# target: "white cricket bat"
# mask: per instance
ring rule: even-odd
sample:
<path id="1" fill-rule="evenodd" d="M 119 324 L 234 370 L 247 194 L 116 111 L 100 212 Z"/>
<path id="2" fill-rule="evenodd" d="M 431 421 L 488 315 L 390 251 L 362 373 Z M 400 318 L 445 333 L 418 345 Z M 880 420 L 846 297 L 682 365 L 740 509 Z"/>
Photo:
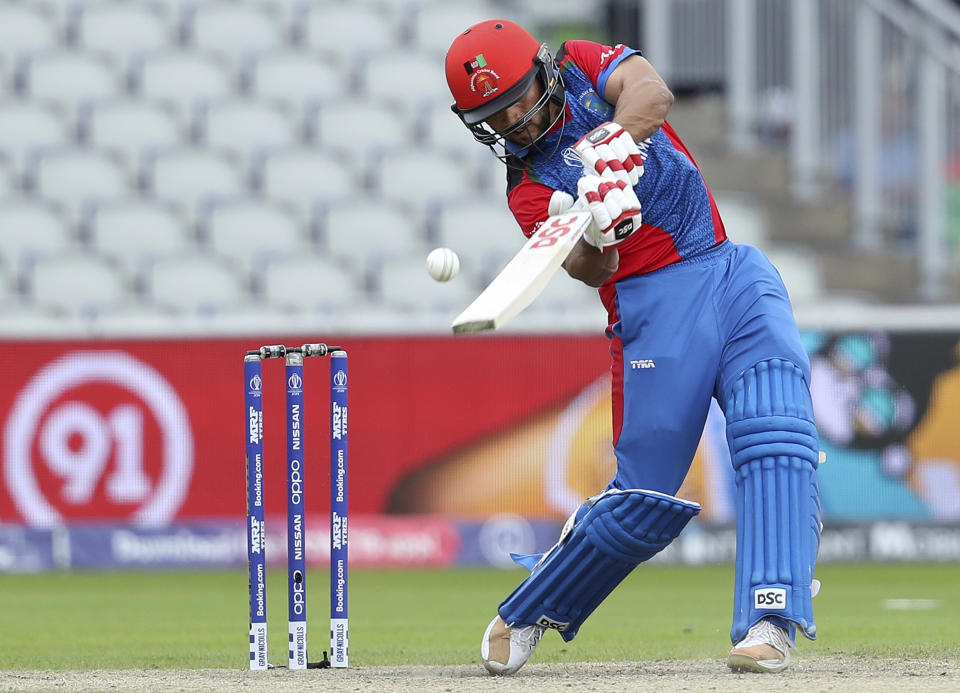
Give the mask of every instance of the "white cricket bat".
<path id="1" fill-rule="evenodd" d="M 585 210 L 577 210 L 549 217 L 530 238 L 490 284 L 452 323 L 453 334 L 475 333 L 499 328 L 528 306 L 543 290 L 579 240 L 591 221 L 591 213 Z"/>

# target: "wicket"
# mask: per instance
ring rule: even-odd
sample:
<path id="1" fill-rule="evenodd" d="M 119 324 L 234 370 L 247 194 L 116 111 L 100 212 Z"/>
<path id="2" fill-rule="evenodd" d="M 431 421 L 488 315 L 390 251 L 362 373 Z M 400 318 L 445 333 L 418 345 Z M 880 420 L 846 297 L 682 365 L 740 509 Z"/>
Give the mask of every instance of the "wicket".
<path id="1" fill-rule="evenodd" d="M 289 669 L 348 667 L 348 453 L 347 416 L 348 376 L 347 353 L 339 347 L 318 343 L 292 347 L 280 345 L 264 346 L 246 353 L 244 358 L 247 519 L 247 540 L 249 571 L 250 641 L 250 669 L 269 669 L 267 626 L 262 387 L 262 360 L 274 358 L 285 358 L 287 448 L 287 553 Z M 330 381 L 331 420 L 330 475 L 330 658 L 316 663 L 308 662 L 305 538 L 303 410 L 303 359 L 327 356 L 331 358 Z"/>

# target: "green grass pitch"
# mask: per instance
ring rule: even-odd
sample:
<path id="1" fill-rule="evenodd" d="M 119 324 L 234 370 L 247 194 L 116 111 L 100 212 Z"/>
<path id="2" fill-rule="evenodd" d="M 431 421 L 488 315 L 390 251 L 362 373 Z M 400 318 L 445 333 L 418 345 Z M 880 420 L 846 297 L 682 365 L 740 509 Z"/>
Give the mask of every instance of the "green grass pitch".
<path id="1" fill-rule="evenodd" d="M 0 576 L 0 645 L 5 669 L 214 668 L 245 668 L 247 660 L 247 591 L 245 571 L 223 572 L 88 573 Z M 363 666 L 408 664 L 439 665 L 479 663 L 479 639 L 497 604 L 525 574 L 518 570 L 384 571 L 354 570 L 350 578 L 351 664 Z M 960 564 L 933 565 L 825 565 L 817 570 L 824 587 L 814 603 L 821 638 L 815 643 L 800 640 L 801 652 L 889 657 L 960 657 Z M 567 643 L 549 632 L 535 655 L 540 662 L 678 659 L 726 656 L 732 605 L 733 566 L 687 567 L 644 566 L 635 571 L 584 625 L 575 641 Z M 318 568 L 308 574 L 311 661 L 328 647 L 328 590 L 325 570 Z M 285 573 L 278 571 L 269 574 L 268 612 L 271 619 L 271 662 L 285 665 L 286 603 Z M 893 605 L 923 608 L 890 609 L 887 600 L 928 600 Z"/>

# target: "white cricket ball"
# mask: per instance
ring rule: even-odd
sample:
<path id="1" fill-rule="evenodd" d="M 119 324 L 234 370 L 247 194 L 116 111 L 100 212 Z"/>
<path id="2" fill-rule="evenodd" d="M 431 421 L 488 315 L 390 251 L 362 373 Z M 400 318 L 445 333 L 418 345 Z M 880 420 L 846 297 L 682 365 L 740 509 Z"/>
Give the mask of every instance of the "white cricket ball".
<path id="1" fill-rule="evenodd" d="M 426 260 L 426 264 L 428 272 L 433 279 L 442 282 L 448 281 L 457 275 L 460 267 L 460 261 L 458 256 L 454 251 L 449 248 L 436 248 L 429 253 Z"/>

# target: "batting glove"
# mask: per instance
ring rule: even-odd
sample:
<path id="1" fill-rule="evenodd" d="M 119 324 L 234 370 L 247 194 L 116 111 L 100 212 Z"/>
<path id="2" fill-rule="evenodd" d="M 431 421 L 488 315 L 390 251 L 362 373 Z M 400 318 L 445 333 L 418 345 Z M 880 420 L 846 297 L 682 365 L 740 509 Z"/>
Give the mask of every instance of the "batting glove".
<path id="1" fill-rule="evenodd" d="M 584 233 L 584 239 L 590 244 L 600 249 L 615 245 L 627 238 L 641 226 L 641 205 L 632 187 L 615 177 L 609 169 L 601 176 L 586 174 L 578 180 L 578 203 L 590 211 L 594 221 Z"/>
<path id="2" fill-rule="evenodd" d="M 637 145 L 631 134 L 615 122 L 605 122 L 589 132 L 575 144 L 574 148 L 580 157 L 586 170 L 602 176 L 609 169 L 615 177 L 631 187 L 636 185 L 644 171 L 643 160 Z"/>

